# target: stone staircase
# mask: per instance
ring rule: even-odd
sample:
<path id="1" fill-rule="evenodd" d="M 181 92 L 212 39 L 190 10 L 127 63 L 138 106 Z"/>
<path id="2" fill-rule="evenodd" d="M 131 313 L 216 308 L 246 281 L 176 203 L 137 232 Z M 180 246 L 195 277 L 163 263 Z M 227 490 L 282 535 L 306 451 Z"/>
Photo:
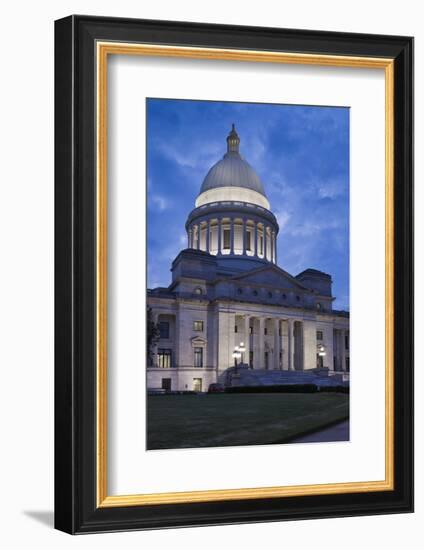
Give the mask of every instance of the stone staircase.
<path id="1" fill-rule="evenodd" d="M 349 384 L 344 373 L 335 373 L 330 375 L 311 371 L 287 371 L 277 370 L 251 369 L 245 366 L 237 367 L 230 367 L 219 376 L 219 382 L 225 386 L 265 386 L 280 385 L 303 384 L 314 384 L 319 387 L 326 386 L 348 386 Z"/>

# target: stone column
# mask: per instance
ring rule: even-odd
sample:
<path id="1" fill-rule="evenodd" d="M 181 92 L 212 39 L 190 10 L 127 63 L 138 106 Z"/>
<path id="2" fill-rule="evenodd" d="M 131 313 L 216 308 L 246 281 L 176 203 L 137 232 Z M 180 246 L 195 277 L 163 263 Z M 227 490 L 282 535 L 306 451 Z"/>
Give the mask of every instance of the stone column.
<path id="1" fill-rule="evenodd" d="M 303 321 L 300 321 L 298 325 L 298 334 L 297 351 L 297 355 L 298 363 L 300 368 L 298 369 L 303 371 L 305 369 L 304 352 L 304 325 Z"/>
<path id="2" fill-rule="evenodd" d="M 280 357 L 281 344 L 280 329 L 280 321 L 277 317 L 274 320 L 274 369 L 276 370 L 280 370 L 280 361 L 279 363 Z"/>
<path id="3" fill-rule="evenodd" d="M 206 252 L 210 253 L 210 220 L 208 220 L 206 226 Z"/>
<path id="4" fill-rule="evenodd" d="M 177 310 L 175 315 L 175 319 L 174 342 L 173 366 L 174 367 L 179 367 L 180 363 L 180 353 L 181 349 L 180 344 L 180 332 L 181 328 L 180 321 L 180 314 L 179 305 L 177 305 Z"/>
<path id="5" fill-rule="evenodd" d="M 265 357 L 264 353 L 265 349 L 265 339 L 264 334 L 265 322 L 265 318 L 260 316 L 259 321 L 259 340 L 258 353 L 259 357 L 258 358 L 259 368 L 265 368 Z"/>
<path id="6" fill-rule="evenodd" d="M 192 231 L 191 227 L 188 231 L 188 248 L 193 248 L 192 237 Z"/>
<path id="7" fill-rule="evenodd" d="M 257 222 L 254 222 L 254 256 L 257 257 L 258 255 L 258 229 Z"/>
<path id="8" fill-rule="evenodd" d="M 246 219 L 243 219 L 242 226 L 242 254 L 245 255 L 246 255 Z"/>
<path id="9" fill-rule="evenodd" d="M 258 338 L 258 351 L 257 356 L 255 360 L 255 368 L 259 369 L 264 368 L 264 331 L 265 319 L 261 316 L 258 320 L 259 329 Z"/>
<path id="10" fill-rule="evenodd" d="M 230 255 L 234 255 L 234 220 L 230 220 Z"/>
<path id="11" fill-rule="evenodd" d="M 244 362 L 245 364 L 249 365 L 250 345 L 250 332 L 249 327 L 250 317 L 247 315 L 245 315 L 244 320 L 244 346 L 245 344 Z"/>
<path id="12" fill-rule="evenodd" d="M 294 370 L 293 357 L 294 344 L 293 331 L 293 322 L 292 318 L 287 320 L 288 326 L 288 370 Z"/>
<path id="13" fill-rule="evenodd" d="M 152 350 L 152 367 L 157 367 L 157 358 L 158 348 L 158 344 L 157 342 L 153 345 Z M 158 312 L 152 311 L 152 320 L 155 325 L 157 325 L 159 317 L 159 316 Z"/>
<path id="14" fill-rule="evenodd" d="M 275 231 L 273 231 L 272 234 L 272 260 L 275 265 L 276 263 L 276 238 Z"/>
<path id="15" fill-rule="evenodd" d="M 265 225 L 263 228 L 263 244 L 264 242 L 263 249 L 263 254 L 265 261 L 267 258 L 267 228 Z"/>
<path id="16" fill-rule="evenodd" d="M 196 249 L 199 250 L 200 248 L 200 224 L 197 224 L 196 227 L 196 237 L 197 235 L 196 244 Z"/>
<path id="17" fill-rule="evenodd" d="M 346 371 L 346 357 L 345 338 L 345 334 L 346 332 L 343 328 L 340 332 L 341 344 L 341 369 L 342 371 Z"/>
<path id="18" fill-rule="evenodd" d="M 218 226 L 217 232 L 218 230 L 217 241 L 217 249 L 218 247 L 217 255 L 220 255 L 221 253 L 221 249 L 222 231 L 222 225 L 221 227 L 222 220 L 220 219 L 218 219 Z"/>

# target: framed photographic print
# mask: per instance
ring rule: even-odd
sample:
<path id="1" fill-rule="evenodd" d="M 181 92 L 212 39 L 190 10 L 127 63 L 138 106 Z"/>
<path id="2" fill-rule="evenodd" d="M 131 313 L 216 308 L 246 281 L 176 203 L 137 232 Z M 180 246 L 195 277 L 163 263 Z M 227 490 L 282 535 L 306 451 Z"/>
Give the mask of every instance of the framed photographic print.
<path id="1" fill-rule="evenodd" d="M 56 214 L 55 527 L 72 534 L 78 533 L 404 512 L 413 510 L 412 199 L 413 173 L 412 106 L 413 38 L 78 16 L 72 16 L 55 22 L 55 208 Z"/>

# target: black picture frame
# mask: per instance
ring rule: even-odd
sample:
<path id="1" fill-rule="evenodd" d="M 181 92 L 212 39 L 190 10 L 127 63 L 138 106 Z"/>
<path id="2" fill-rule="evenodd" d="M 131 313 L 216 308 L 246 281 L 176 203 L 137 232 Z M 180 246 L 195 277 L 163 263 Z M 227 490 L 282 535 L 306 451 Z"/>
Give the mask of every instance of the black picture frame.
<path id="1" fill-rule="evenodd" d="M 126 530 L 241 523 L 409 512 L 413 511 L 413 38 L 405 37 L 267 28 L 82 16 L 73 15 L 55 22 L 55 523 L 55 527 L 70 534 Z M 94 92 L 96 85 L 96 44 L 98 40 L 290 52 L 329 55 L 389 58 L 394 60 L 394 281 L 394 314 L 396 323 L 394 341 L 394 490 L 369 492 L 137 506 L 97 507 L 96 494 L 96 248 L 96 105 Z"/>

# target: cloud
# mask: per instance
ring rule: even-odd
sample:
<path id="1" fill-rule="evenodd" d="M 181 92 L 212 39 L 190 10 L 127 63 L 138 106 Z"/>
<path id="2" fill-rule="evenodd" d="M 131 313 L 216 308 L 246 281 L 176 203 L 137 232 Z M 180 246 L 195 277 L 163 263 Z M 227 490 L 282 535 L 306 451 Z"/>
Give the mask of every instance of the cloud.
<path id="1" fill-rule="evenodd" d="M 318 196 L 321 198 L 328 198 L 333 199 L 341 196 L 346 193 L 346 187 L 347 187 L 345 182 L 338 179 L 331 179 L 324 182 L 317 182 L 316 187 L 318 191 Z"/>
<path id="2" fill-rule="evenodd" d="M 274 210 L 274 215 L 276 216 L 279 226 L 281 232 L 287 225 L 289 221 L 291 216 L 289 212 L 282 210 Z"/>
<path id="3" fill-rule="evenodd" d="M 167 199 L 160 195 L 156 194 L 151 194 L 150 197 L 150 201 L 152 206 L 157 210 L 161 212 L 168 209 L 168 203 Z"/>

